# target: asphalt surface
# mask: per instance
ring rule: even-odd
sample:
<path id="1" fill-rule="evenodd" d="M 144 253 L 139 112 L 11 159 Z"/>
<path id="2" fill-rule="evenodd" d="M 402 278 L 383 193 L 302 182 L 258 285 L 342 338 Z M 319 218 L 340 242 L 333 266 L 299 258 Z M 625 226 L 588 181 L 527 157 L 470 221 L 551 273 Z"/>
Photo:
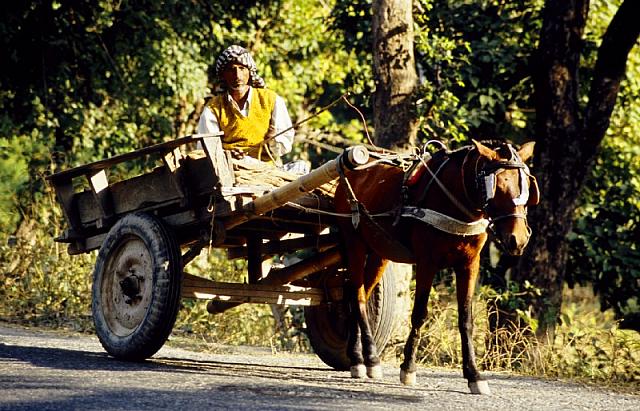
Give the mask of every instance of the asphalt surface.
<path id="1" fill-rule="evenodd" d="M 379 381 L 351 379 L 348 373 L 333 371 L 312 355 L 273 354 L 268 350 L 251 347 L 229 347 L 216 354 L 194 352 L 165 346 L 151 359 L 142 363 L 121 362 L 107 356 L 95 337 L 84 335 L 72 335 L 41 329 L 29 329 L 0 323 L 0 410 L 145 410 L 149 409 L 202 410 L 235 409 L 239 410 L 336 409 L 365 410 L 418 409 L 463 410 L 640 410 L 640 395 L 620 394 L 572 383 L 544 380 L 498 373 L 486 374 L 490 378 L 491 396 L 470 395 L 460 371 L 428 368 L 418 369 L 418 384 L 414 387 L 406 387 L 399 383 L 397 364 L 384 364 L 385 377 Z"/>

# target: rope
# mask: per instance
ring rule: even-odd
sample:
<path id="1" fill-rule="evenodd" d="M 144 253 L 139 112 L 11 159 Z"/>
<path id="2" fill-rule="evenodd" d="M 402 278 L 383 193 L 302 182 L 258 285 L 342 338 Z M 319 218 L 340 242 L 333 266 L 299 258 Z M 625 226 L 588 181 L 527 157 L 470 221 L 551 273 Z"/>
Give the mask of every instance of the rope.
<path id="1" fill-rule="evenodd" d="M 361 111 L 352 104 L 351 104 L 344 94 L 342 97 L 346 104 L 353 109 L 359 114 L 363 124 L 366 137 L 370 144 L 371 145 L 377 148 L 373 142 L 369 134 L 367 124 L 365 119 L 364 116 Z"/>
<path id="2" fill-rule="evenodd" d="M 287 132 L 291 130 L 294 130 L 304 123 L 316 117 L 325 111 L 336 105 L 339 102 L 344 99 L 349 104 L 346 97 L 350 92 L 346 92 L 326 106 L 322 107 L 312 115 L 304 119 L 297 122 L 291 126 L 269 137 L 264 139 L 263 142 L 266 142 Z M 366 129 L 366 123 L 365 126 Z"/>
<path id="3" fill-rule="evenodd" d="M 213 193 L 210 197 L 209 203 L 207 207 L 207 212 L 211 213 L 210 226 L 209 239 L 208 244 L 207 255 L 210 256 L 212 247 L 215 218 L 214 194 L 213 196 Z"/>

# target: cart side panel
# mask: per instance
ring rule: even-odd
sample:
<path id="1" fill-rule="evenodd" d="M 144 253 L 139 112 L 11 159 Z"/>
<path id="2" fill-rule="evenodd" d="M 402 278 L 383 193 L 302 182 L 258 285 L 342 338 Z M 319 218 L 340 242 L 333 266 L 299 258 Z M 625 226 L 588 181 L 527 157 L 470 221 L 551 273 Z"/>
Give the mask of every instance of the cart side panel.
<path id="1" fill-rule="evenodd" d="M 199 158 L 186 157 L 173 167 L 168 166 L 165 160 L 165 166 L 156 168 L 152 172 L 121 181 L 109 184 L 108 188 L 101 192 L 109 192 L 112 208 L 110 213 L 117 217 L 133 211 L 148 210 L 172 206 L 175 202 L 175 213 L 192 206 L 191 200 L 200 196 L 210 196 L 218 185 L 232 184 L 233 179 L 232 170 L 223 151 L 219 137 L 211 137 L 208 145 L 210 157 L 206 156 Z M 73 195 L 79 223 L 85 228 L 97 226 L 102 228 L 101 219 L 105 218 L 104 205 L 97 203 L 101 200 L 93 191 L 87 190 Z"/>
<path id="2" fill-rule="evenodd" d="M 152 172 L 113 184 L 108 188 L 112 196 L 114 215 L 120 215 L 156 205 L 164 205 L 174 202 L 179 202 L 182 194 L 172 185 L 169 173 L 165 167 L 156 169 Z M 77 208 L 81 223 L 84 227 L 93 225 L 103 217 L 102 210 L 96 202 L 96 197 L 88 190 L 77 194 Z"/>

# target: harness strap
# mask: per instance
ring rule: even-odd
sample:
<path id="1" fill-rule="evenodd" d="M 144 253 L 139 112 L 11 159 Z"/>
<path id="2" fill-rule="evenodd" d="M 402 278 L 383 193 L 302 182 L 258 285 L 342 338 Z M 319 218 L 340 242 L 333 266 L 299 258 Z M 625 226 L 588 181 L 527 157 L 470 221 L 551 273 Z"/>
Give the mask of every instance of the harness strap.
<path id="1" fill-rule="evenodd" d="M 355 230 L 358 226 L 360 221 L 360 208 L 361 204 L 358 200 L 349 181 L 344 173 L 344 170 L 341 162 L 339 162 L 337 166 L 337 170 L 341 179 L 345 183 L 349 204 L 350 204 L 351 212 L 352 224 Z"/>
<path id="2" fill-rule="evenodd" d="M 444 232 L 451 234 L 463 236 L 470 236 L 479 235 L 485 232 L 490 224 L 489 220 L 483 218 L 472 222 L 464 222 L 430 209 L 425 209 L 417 207 L 402 207 L 402 216 L 416 219 Z"/>
<path id="3" fill-rule="evenodd" d="M 433 182 L 438 178 L 436 177 L 444 167 L 449 161 L 451 157 L 446 157 L 442 163 L 435 172 L 436 173 L 432 174 L 433 178 L 427 183 L 427 185 L 415 202 L 417 204 L 421 202 L 426 196 Z M 425 166 L 426 168 L 426 163 Z"/>
<path id="4" fill-rule="evenodd" d="M 428 167 L 427 163 L 421 160 L 432 178 L 451 202 L 464 214 L 471 219 L 474 220 L 476 217 L 448 190 L 432 170 Z"/>

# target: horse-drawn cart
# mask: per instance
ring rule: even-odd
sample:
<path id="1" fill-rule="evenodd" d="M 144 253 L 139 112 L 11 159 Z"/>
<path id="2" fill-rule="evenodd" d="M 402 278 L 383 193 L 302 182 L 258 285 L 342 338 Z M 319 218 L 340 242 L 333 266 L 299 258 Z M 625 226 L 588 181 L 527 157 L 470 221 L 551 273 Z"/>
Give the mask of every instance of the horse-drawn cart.
<path id="1" fill-rule="evenodd" d="M 289 183 L 276 187 L 261 186 L 238 180 L 238 170 L 233 160 L 222 148 L 219 135 L 193 135 L 57 173 L 48 177 L 63 210 L 68 227 L 56 241 L 67 243 L 70 255 L 99 250 L 93 275 L 92 308 L 97 335 L 108 353 L 122 359 L 141 360 L 151 356 L 161 348 L 171 332 L 182 298 L 207 299 L 209 312 L 220 312 L 242 303 L 304 305 L 309 339 L 319 357 L 335 369 L 349 369 L 346 349 L 348 334 L 345 325 L 345 305 L 342 292 L 346 274 L 343 267 L 340 238 L 335 229 L 331 192 L 320 188 L 338 178 L 339 167 L 351 167 L 368 162 L 368 152 L 362 147 L 354 147 L 309 174 L 293 177 Z M 218 282 L 186 273 L 184 268 L 208 246 L 227 249 L 228 258 L 247 258 L 248 283 Z M 369 301 L 370 316 L 378 348 L 385 345 L 392 331 L 396 291 L 388 273 Z M 117 181 L 107 174 L 120 163 L 146 159 L 157 155 L 163 164 L 146 173 Z M 306 256 L 297 263 L 262 273 L 262 263 L 273 256 L 294 253 Z M 259 173 L 269 173 L 276 169 L 265 166 Z M 194 150 L 198 142 L 204 150 Z"/>

